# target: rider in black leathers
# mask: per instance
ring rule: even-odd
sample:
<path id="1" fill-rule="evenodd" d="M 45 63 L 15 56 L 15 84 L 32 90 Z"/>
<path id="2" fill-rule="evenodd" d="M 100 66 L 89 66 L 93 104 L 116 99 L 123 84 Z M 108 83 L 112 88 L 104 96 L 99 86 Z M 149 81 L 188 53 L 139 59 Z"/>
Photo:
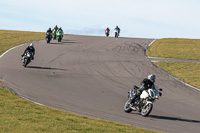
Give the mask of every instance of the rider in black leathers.
<path id="1" fill-rule="evenodd" d="M 31 59 L 34 60 L 35 51 L 34 44 L 32 42 L 25 50 L 23 54 L 21 56 L 23 57 L 26 51 L 29 51 L 33 54 L 32 55 Z"/>
<path id="2" fill-rule="evenodd" d="M 155 89 L 155 85 L 154 84 L 156 77 L 154 74 L 152 74 L 147 77 L 149 78 L 145 78 L 141 83 L 141 87 L 136 89 L 136 93 L 133 97 L 130 102 L 132 105 L 133 106 L 135 106 L 133 102 L 136 98 L 140 96 L 143 90 L 147 90 L 151 88 Z M 134 87 L 136 87 L 135 85 Z"/>
<path id="3" fill-rule="evenodd" d="M 49 28 L 46 33 L 52 33 L 52 32 L 51 28 Z"/>
<path id="4" fill-rule="evenodd" d="M 116 31 L 117 29 L 119 33 L 117 34 L 120 34 L 120 29 L 117 25 L 115 29 Z"/>

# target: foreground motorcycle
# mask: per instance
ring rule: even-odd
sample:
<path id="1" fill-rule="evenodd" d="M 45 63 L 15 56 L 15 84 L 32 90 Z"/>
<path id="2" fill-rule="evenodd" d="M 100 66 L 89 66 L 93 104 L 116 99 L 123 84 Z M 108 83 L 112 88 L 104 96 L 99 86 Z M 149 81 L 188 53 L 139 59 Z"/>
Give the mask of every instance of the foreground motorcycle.
<path id="1" fill-rule="evenodd" d="M 105 30 L 105 33 L 108 38 L 109 35 L 109 30 Z"/>
<path id="2" fill-rule="evenodd" d="M 114 30 L 115 38 L 118 38 L 119 34 L 119 30 L 117 29 Z"/>
<path id="3" fill-rule="evenodd" d="M 128 100 L 125 104 L 124 107 L 124 111 L 128 113 L 130 113 L 132 111 L 136 111 L 140 112 L 143 117 L 144 115 L 144 117 L 149 115 L 152 110 L 153 106 L 153 103 L 157 100 L 155 99 L 159 99 L 159 96 L 160 98 L 162 94 L 163 93 L 159 92 L 163 90 L 160 88 L 144 90 L 139 97 L 136 98 L 133 102 L 134 103 L 130 103 L 130 102 L 134 95 L 136 95 L 138 93 L 138 89 L 140 89 L 136 86 L 134 86 L 134 90 L 131 89 L 128 93 Z"/>
<path id="4" fill-rule="evenodd" d="M 27 50 L 23 56 L 22 59 L 23 66 L 25 67 L 31 62 L 32 54 L 31 52 Z"/>
<path id="5" fill-rule="evenodd" d="M 50 42 L 52 38 L 52 34 L 48 32 L 46 34 L 46 39 L 47 43 L 51 43 Z"/>
<path id="6" fill-rule="evenodd" d="M 56 38 L 56 30 L 54 29 L 52 30 L 53 40 L 57 39 Z"/>
<path id="7" fill-rule="evenodd" d="M 61 42 L 63 36 L 63 32 L 60 30 L 59 29 L 56 33 L 56 35 L 58 38 L 58 42 Z"/>

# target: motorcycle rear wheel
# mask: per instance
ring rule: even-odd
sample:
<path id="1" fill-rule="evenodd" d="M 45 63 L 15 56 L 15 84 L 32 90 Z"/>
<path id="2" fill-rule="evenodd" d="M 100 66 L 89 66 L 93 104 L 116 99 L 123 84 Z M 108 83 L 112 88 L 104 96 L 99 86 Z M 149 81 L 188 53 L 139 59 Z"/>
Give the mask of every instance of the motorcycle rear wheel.
<path id="1" fill-rule="evenodd" d="M 133 110 L 129 107 L 131 106 L 130 101 L 129 99 L 125 104 L 124 107 L 124 111 L 127 113 L 129 113 Z"/>

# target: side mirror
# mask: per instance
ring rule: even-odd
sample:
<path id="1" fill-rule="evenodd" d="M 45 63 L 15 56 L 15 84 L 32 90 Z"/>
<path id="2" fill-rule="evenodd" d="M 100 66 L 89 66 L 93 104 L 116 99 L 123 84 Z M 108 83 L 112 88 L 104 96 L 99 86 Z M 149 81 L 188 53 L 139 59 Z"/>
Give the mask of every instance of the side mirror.
<path id="1" fill-rule="evenodd" d="M 160 88 L 159 91 L 162 91 L 164 89 Z"/>
<path id="2" fill-rule="evenodd" d="M 163 95 L 161 94 L 163 93 L 159 92 L 160 97 Z"/>

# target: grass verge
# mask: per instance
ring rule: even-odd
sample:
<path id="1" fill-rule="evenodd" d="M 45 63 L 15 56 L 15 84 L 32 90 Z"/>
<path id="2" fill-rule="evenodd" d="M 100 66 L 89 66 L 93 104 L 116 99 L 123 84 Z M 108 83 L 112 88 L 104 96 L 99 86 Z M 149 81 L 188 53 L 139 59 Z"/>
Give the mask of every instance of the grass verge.
<path id="1" fill-rule="evenodd" d="M 186 83 L 187 83 L 197 88 L 200 88 L 200 77 L 199 75 L 200 71 L 199 67 L 200 69 L 200 63 L 183 62 L 154 62 L 154 64 L 155 64 L 159 67 L 166 71 L 172 75 L 178 78 Z"/>
<path id="2" fill-rule="evenodd" d="M 59 110 L 54 109 L 47 107 L 41 106 L 30 102 L 20 98 L 16 96 L 11 92 L 0 85 L 0 115 L 1 113 L 0 122 L 0 126 L 1 132 L 18 132 L 22 133 L 33 132 L 44 132 L 53 133 L 57 132 L 80 133 L 78 132 L 87 133 L 103 133 L 101 132 L 110 133 L 133 133 L 131 132 L 140 133 L 154 133 L 154 131 L 144 130 L 146 129 L 141 129 L 130 126 L 102 120 L 81 116 Z"/>
<path id="3" fill-rule="evenodd" d="M 45 37 L 45 33 L 43 32 L 36 32 L 20 31 L 4 30 L 0 30 L 0 41 L 1 39 L 0 46 L 0 55 L 4 52 L 10 48 L 11 48 L 18 45 L 33 41 L 38 40 L 44 39 Z"/>
<path id="4" fill-rule="evenodd" d="M 155 41 L 147 51 L 147 55 L 151 57 L 171 58 L 184 59 L 200 60 L 200 39 L 183 39 L 171 38 L 168 38 L 164 39 L 160 39 Z"/>
<path id="5" fill-rule="evenodd" d="M 0 83 L 0 132 L 18 132 L 22 133 L 33 132 L 56 133 L 54 132 L 80 133 L 78 132 L 87 133 L 118 133 L 154 133 L 154 131 L 138 128 L 127 125 L 112 122 L 108 121 L 102 120 L 76 115 L 75 114 L 51 108 L 38 105 L 30 102 L 18 97 L 7 89 Z M 0 39 L 4 41 L 0 45 L 1 55 L 5 51 L 14 46 L 28 42 L 36 40 L 43 39 L 44 37 L 44 33 L 29 32 L 17 31 L 12 31 L 0 30 Z"/>

